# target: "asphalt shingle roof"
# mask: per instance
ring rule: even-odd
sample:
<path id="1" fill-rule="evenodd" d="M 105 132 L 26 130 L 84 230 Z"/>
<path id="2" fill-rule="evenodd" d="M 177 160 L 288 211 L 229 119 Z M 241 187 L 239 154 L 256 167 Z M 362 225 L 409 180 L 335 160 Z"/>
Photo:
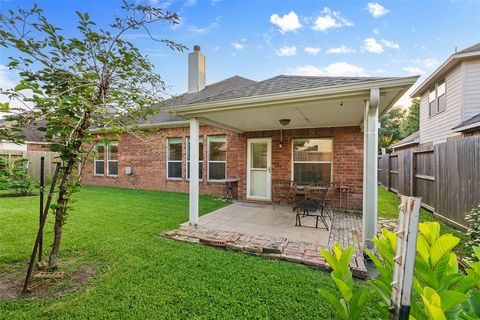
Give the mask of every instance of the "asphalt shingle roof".
<path id="1" fill-rule="evenodd" d="M 473 52 L 480 51 L 480 42 L 476 44 L 462 50 L 456 53 L 457 54 L 469 53 Z"/>
<path id="2" fill-rule="evenodd" d="M 190 104 L 217 101 L 226 100 L 279 93 L 289 92 L 299 90 L 329 87 L 339 85 L 366 83 L 374 81 L 389 79 L 393 79 L 394 78 L 371 77 L 328 77 L 306 76 L 284 75 L 281 75 L 271 78 L 245 86 L 226 92 L 214 95 L 186 103 L 186 104 Z"/>
<path id="3" fill-rule="evenodd" d="M 221 81 L 208 85 L 201 91 L 194 93 L 184 93 L 183 95 L 167 100 L 166 105 L 170 107 L 195 103 L 196 102 L 226 92 L 256 83 L 257 82 L 237 75 Z M 148 123 L 155 123 L 177 121 L 183 120 L 183 118 L 172 115 L 165 111 L 160 111 L 160 112 L 148 118 Z"/>
<path id="4" fill-rule="evenodd" d="M 399 141 L 393 145 L 391 146 L 394 148 L 403 147 L 401 146 L 415 144 L 419 143 L 419 137 L 420 139 L 419 132 L 420 131 L 417 131 L 412 134 Z"/>
<path id="5" fill-rule="evenodd" d="M 480 113 L 462 122 L 458 125 L 452 128 L 453 129 L 457 129 L 461 128 L 465 126 L 473 125 L 474 124 L 478 124 L 479 127 L 480 125 Z"/>

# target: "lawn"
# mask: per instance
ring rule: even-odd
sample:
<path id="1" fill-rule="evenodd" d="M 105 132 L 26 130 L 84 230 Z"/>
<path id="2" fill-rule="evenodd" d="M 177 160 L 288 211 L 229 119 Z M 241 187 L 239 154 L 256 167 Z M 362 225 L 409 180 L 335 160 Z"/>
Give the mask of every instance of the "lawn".
<path id="1" fill-rule="evenodd" d="M 169 240 L 160 236 L 162 231 L 173 229 L 188 219 L 188 194 L 110 188 L 88 186 L 75 196 L 77 200 L 65 226 L 60 263 L 67 272 L 86 265 L 93 267 L 97 271 L 81 289 L 55 298 L 8 300 L 0 300 L 0 319 L 70 319 L 74 318 L 131 319 L 183 319 L 187 318 L 206 319 L 231 319 L 235 318 L 266 319 L 326 319 L 335 318 L 332 309 L 319 297 L 318 288 L 334 289 L 328 273 L 292 263 L 270 260 L 241 253 Z M 15 270 L 24 270 L 32 247 L 37 225 L 37 197 L 0 198 L 0 276 Z M 211 197 L 201 197 L 200 212 L 205 213 L 220 207 L 225 204 Z M 372 308 L 365 313 L 366 318 L 374 319 L 379 316 Z M 47 227 L 47 239 L 51 238 L 52 222 L 50 218 Z M 50 289 L 54 293 L 63 288 Z"/>
<path id="2" fill-rule="evenodd" d="M 463 257 L 469 256 L 473 253 L 471 248 L 467 247 L 466 244 L 468 238 L 465 233 L 453 228 L 446 224 L 441 221 L 437 220 L 430 212 L 423 208 L 421 208 L 420 217 L 420 222 L 431 221 L 436 221 L 440 223 L 441 227 L 441 233 L 451 233 L 461 239 L 460 243 L 454 250 L 457 254 Z M 379 186 L 378 201 L 378 215 L 381 217 L 394 218 L 398 218 L 398 207 L 400 203 L 399 197 L 394 193 L 389 191 L 385 188 Z"/>

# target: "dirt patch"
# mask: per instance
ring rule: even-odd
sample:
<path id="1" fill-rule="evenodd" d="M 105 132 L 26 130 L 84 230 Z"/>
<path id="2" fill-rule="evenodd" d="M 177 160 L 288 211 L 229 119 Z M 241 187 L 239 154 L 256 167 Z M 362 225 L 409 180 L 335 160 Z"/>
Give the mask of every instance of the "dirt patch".
<path id="1" fill-rule="evenodd" d="M 0 300 L 34 299 L 49 299 L 54 298 L 73 292 L 81 290 L 88 280 L 96 273 L 96 269 L 92 265 L 82 264 L 77 267 L 75 271 L 65 271 L 64 277 L 61 279 L 35 279 L 31 282 L 37 285 L 28 294 L 23 294 L 22 292 L 26 270 L 17 270 L 10 272 L 4 273 L 0 275 Z"/>

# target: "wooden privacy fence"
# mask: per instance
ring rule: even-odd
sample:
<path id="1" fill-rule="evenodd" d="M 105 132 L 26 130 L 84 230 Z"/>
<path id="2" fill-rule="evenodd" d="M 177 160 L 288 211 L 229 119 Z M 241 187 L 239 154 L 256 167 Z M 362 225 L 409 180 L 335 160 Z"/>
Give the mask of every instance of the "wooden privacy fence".
<path id="1" fill-rule="evenodd" d="M 397 193 L 422 198 L 422 206 L 433 212 L 439 218 L 452 225 L 462 229 L 466 229 L 465 213 L 475 206 L 480 205 L 480 136 L 472 136 L 463 139 L 437 144 L 427 149 L 410 150 L 402 151 L 393 154 L 379 155 L 378 160 L 378 179 L 380 184 Z"/>
<path id="2" fill-rule="evenodd" d="M 45 157 L 45 177 L 49 177 L 53 176 L 55 169 L 55 162 L 59 162 L 58 154 L 50 151 L 32 151 L 28 150 L 22 151 L 15 150 L 11 151 L 7 150 L 0 150 L 0 156 L 6 156 L 10 155 L 12 156 L 23 157 L 28 159 L 28 173 L 38 179 L 40 174 L 40 160 L 42 156 Z"/>

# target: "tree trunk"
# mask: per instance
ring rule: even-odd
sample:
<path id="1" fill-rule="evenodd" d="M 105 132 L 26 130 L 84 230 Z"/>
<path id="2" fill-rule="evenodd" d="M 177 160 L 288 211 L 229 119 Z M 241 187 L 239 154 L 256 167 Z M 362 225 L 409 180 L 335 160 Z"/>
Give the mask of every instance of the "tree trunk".
<path id="1" fill-rule="evenodd" d="M 60 247 L 61 238 L 62 234 L 62 228 L 64 221 L 68 199 L 67 193 L 68 191 L 68 184 L 71 172 L 73 167 L 75 163 L 74 159 L 69 159 L 66 165 L 63 169 L 62 175 L 62 179 L 59 188 L 59 194 L 57 200 L 57 207 L 55 213 L 54 235 L 54 239 L 51 252 L 49 258 L 49 269 L 57 269 L 57 259 Z"/>
<path id="2" fill-rule="evenodd" d="M 74 167 L 76 163 L 77 159 L 75 152 L 70 152 L 68 159 L 65 163 L 65 165 L 62 170 L 61 181 L 59 187 L 59 194 L 57 198 L 57 207 L 55 211 L 54 239 L 49 259 L 48 269 L 57 269 L 57 262 L 62 234 L 62 229 L 67 211 L 68 201 L 71 195 L 69 193 L 68 187 Z M 77 128 L 76 137 L 72 149 L 80 153 L 82 147 L 82 143 L 86 132 L 88 130 L 90 123 L 90 113 L 86 112 L 81 126 Z"/>

